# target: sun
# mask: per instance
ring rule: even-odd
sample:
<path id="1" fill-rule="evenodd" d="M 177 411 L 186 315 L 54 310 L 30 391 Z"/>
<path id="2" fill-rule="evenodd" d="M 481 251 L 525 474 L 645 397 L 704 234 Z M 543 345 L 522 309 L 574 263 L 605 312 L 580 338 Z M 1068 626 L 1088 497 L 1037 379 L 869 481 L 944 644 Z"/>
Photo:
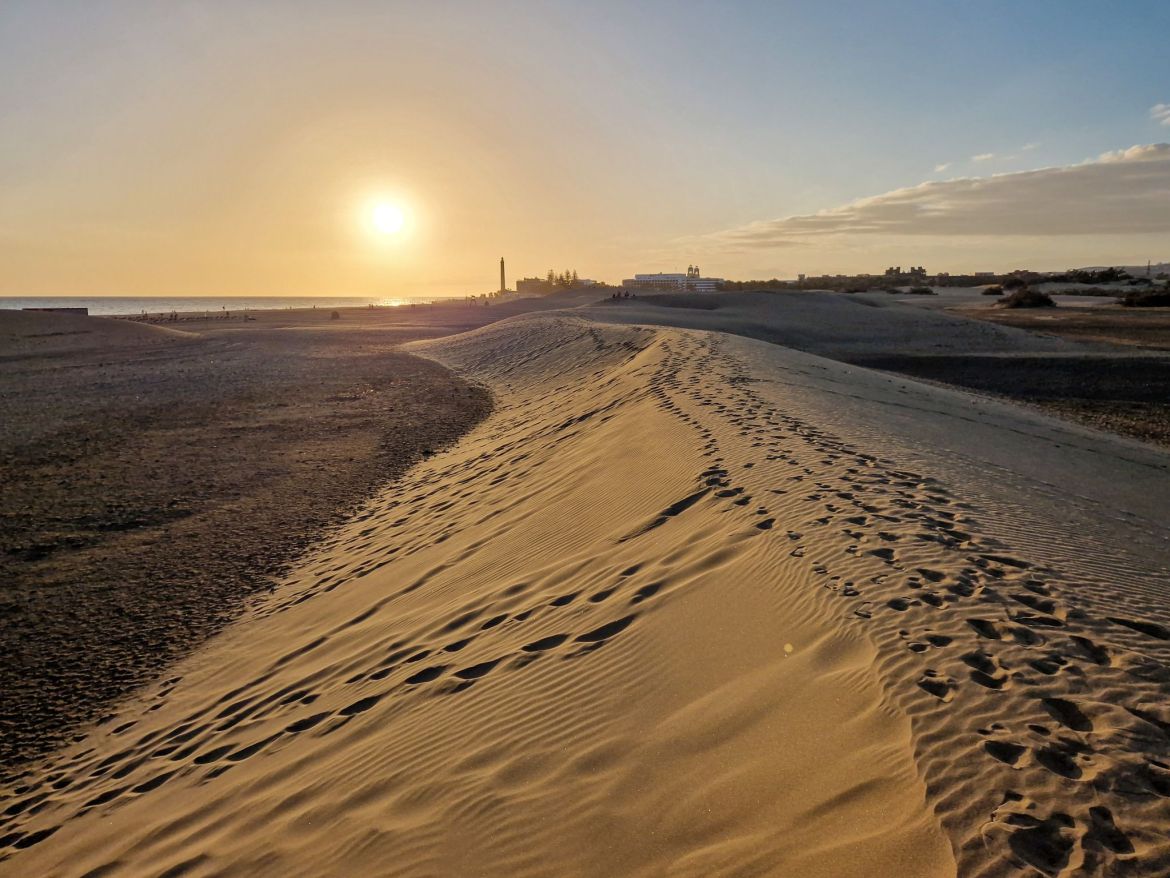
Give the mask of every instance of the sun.
<path id="1" fill-rule="evenodd" d="M 401 206 L 390 202 L 377 202 L 371 207 L 369 220 L 374 230 L 383 235 L 390 236 L 396 235 L 402 232 L 406 224 L 406 217 L 405 212 Z"/>

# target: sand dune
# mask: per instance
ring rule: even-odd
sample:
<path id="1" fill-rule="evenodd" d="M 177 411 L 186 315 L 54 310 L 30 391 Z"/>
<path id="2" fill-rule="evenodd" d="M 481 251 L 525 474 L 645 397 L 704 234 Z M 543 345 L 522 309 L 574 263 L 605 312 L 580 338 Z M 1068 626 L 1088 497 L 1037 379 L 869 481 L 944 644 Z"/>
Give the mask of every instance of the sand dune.
<path id="1" fill-rule="evenodd" d="M 909 306 L 886 294 L 860 295 L 808 292 L 738 292 L 730 293 L 655 295 L 635 299 L 605 300 L 580 312 L 595 319 L 612 322 L 664 325 L 734 333 L 837 359 L 850 359 L 878 354 L 931 355 L 954 353 L 969 355 L 1084 352 L 1085 347 L 1057 338 L 1010 327 L 976 321 L 937 310 Z"/>
<path id="2" fill-rule="evenodd" d="M 970 876 L 1119 874 L 1164 875 L 1170 868 L 1170 636 L 1165 454 L 993 403 L 978 411 L 970 398 L 752 340 L 686 329 L 607 325 L 559 314 L 522 317 L 416 348 L 490 385 L 497 411 L 455 447 L 419 465 L 325 543 L 265 602 L 159 685 L 12 788 L 0 828 L 2 875 L 601 875 Z"/>

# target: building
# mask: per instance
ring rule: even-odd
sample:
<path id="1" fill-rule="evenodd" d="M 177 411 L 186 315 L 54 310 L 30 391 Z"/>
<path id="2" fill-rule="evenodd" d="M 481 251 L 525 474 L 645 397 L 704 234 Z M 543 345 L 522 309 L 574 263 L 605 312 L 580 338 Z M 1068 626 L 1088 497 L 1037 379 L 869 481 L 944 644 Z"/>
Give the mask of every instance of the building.
<path id="1" fill-rule="evenodd" d="M 913 266 L 903 272 L 902 266 L 894 266 L 886 269 L 883 276 L 886 282 L 893 284 L 908 283 L 914 283 L 919 284 L 924 283 L 927 277 L 927 273 L 925 268 L 921 266 Z"/>
<path id="2" fill-rule="evenodd" d="M 689 266 L 686 273 L 665 273 L 635 274 L 634 278 L 622 280 L 622 287 L 628 289 L 666 292 L 675 291 L 714 292 L 724 280 L 720 278 L 705 278 L 700 276 L 699 265 Z"/>
<path id="3" fill-rule="evenodd" d="M 567 286 L 550 280 L 546 277 L 529 277 L 516 280 L 516 292 L 521 295 L 528 296 L 546 295 L 555 292 L 559 289 L 576 289 L 590 287 L 596 285 L 597 281 L 586 278 L 579 278 Z"/>
<path id="4" fill-rule="evenodd" d="M 543 295 L 551 292 L 554 288 L 552 284 L 545 278 L 535 277 L 529 277 L 520 279 L 516 281 L 516 290 L 518 294 L 531 296 L 536 295 Z"/>

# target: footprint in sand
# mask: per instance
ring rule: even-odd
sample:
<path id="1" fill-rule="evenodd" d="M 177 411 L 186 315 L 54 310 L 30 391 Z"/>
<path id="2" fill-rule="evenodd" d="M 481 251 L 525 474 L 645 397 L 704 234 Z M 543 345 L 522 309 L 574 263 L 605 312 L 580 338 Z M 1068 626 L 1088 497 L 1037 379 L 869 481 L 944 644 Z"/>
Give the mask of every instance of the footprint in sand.
<path id="1" fill-rule="evenodd" d="M 929 668 L 917 682 L 917 685 L 925 691 L 939 699 L 945 703 L 953 700 L 957 684 L 953 679 L 946 675 Z"/>

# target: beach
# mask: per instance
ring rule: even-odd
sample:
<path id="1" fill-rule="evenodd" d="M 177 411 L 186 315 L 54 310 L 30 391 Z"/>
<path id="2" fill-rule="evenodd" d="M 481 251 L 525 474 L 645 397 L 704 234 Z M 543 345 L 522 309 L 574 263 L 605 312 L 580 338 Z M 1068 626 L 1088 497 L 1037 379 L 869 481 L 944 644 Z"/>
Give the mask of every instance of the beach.
<path id="1" fill-rule="evenodd" d="M 349 442 L 329 452 L 378 464 L 327 464 L 324 477 L 290 465 L 213 532 L 259 522 L 258 541 L 288 531 L 303 536 L 255 588 L 232 587 L 232 616 L 193 637 L 152 680 L 145 670 L 67 743 L 4 780 L 0 875 L 412 875 L 1159 876 L 1170 872 L 1170 529 L 1170 452 L 1156 443 L 1095 428 L 1007 398 L 1021 375 L 1032 399 L 1047 369 L 1081 376 L 1165 369 L 1162 352 L 1083 342 L 882 299 L 824 294 L 698 294 L 625 300 L 559 299 L 408 321 L 402 315 L 274 324 L 169 336 L 165 328 L 125 325 L 125 360 L 186 363 L 197 345 L 214 345 L 216 366 L 261 382 L 232 418 L 198 417 L 201 430 L 233 424 L 251 433 L 259 401 L 302 400 L 302 418 Z M 107 343 L 90 352 L 19 351 L 21 381 L 55 357 L 109 383 Z M 297 361 L 314 365 L 290 378 L 287 394 L 248 356 L 291 333 Z M 398 374 L 403 386 L 375 407 L 337 409 L 337 399 Z M 345 472 L 353 485 L 321 508 L 274 516 Z M 127 532 L 95 542 L 106 555 L 142 553 Z M 209 521 L 238 488 L 229 478 L 206 500 Z M 182 556 L 151 519 L 152 554 Z M 1113 401 L 1127 385 L 1103 377 L 1101 395 Z M 277 457 L 271 437 L 247 452 Z M 389 444 L 389 462 L 360 443 Z M 307 435 L 294 432 L 281 448 L 302 448 Z M 35 389 L 60 387 L 63 369 Z"/>
<path id="2" fill-rule="evenodd" d="M 436 364 L 397 351 L 404 342 L 471 329 L 521 309 L 552 308 L 576 301 L 571 295 L 526 302 L 340 309 L 264 310 L 203 317 L 203 312 L 130 320 L 0 310 L 0 475 L 6 486 L 0 500 L 0 609 L 5 623 L 0 637 L 10 659 L 0 666 L 0 766 L 11 771 L 67 740 L 79 727 L 102 718 L 108 705 L 150 680 L 168 660 L 187 653 L 237 615 L 248 598 L 269 591 L 286 565 L 388 481 L 461 434 L 490 410 L 490 392 L 458 379 Z"/>
<path id="3" fill-rule="evenodd" d="M 238 613 L 243 600 L 269 589 L 286 564 L 385 482 L 450 441 L 490 411 L 490 395 L 430 362 L 391 351 L 397 341 L 433 331 L 423 327 L 390 329 L 330 328 L 329 312 L 282 314 L 280 327 L 247 323 L 225 333 L 216 322 L 192 323 L 197 333 L 71 315 L 0 312 L 0 417 L 3 421 L 0 569 L 4 578 L 2 640 L 7 658 L 0 670 L 0 762 L 10 768 L 60 743 L 80 725 L 98 720 L 111 702 L 154 677 L 166 659 L 187 653 Z"/>

